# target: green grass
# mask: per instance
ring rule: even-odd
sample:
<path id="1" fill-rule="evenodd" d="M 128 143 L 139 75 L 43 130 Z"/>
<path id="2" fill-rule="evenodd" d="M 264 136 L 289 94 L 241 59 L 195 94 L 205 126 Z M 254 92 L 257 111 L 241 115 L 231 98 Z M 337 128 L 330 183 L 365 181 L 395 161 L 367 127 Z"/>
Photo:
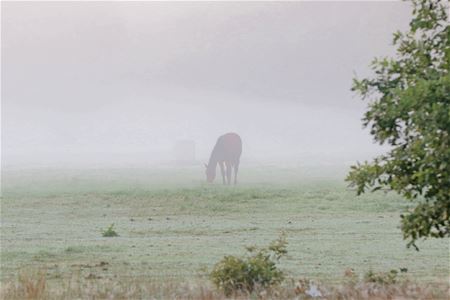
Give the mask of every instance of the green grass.
<path id="1" fill-rule="evenodd" d="M 92 273 L 107 279 L 116 275 L 141 278 L 186 280 L 197 275 L 201 276 L 225 255 L 241 255 L 246 245 L 265 246 L 283 231 L 287 233 L 288 257 L 281 262 L 281 268 L 294 278 L 306 277 L 338 282 L 346 268 L 353 268 L 361 275 L 368 270 L 383 271 L 404 267 L 408 268 L 408 275 L 420 281 L 433 281 L 449 277 L 448 265 L 449 257 L 448 240 L 429 240 L 419 244 L 421 251 L 406 248 L 399 227 L 399 214 L 408 207 L 408 203 L 395 194 L 381 192 L 357 197 L 342 180 L 345 170 L 336 171 L 309 169 L 243 168 L 240 175 L 241 183 L 235 187 L 204 184 L 202 168 L 164 169 L 149 170 L 139 169 L 84 170 L 35 170 L 5 171 L 2 175 L 1 240 L 1 280 L 9 280 L 22 270 L 33 269 L 45 269 L 50 279 L 66 278 L 75 272 L 87 275 Z M 112 223 L 120 236 L 112 238 L 102 237 L 100 233 Z"/>

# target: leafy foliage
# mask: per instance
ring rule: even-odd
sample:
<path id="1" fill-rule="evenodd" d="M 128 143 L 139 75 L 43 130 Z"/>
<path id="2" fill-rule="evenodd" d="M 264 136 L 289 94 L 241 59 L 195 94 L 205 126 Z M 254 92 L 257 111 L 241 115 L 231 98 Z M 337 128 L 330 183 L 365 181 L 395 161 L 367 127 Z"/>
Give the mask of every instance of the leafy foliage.
<path id="1" fill-rule="evenodd" d="M 413 0 L 413 17 L 410 23 L 410 29 L 407 33 L 395 32 L 393 42 L 398 52 L 395 58 L 375 59 L 372 63 L 372 68 L 375 74 L 374 78 L 354 79 L 352 90 L 358 92 L 363 99 L 369 99 L 369 107 L 363 119 L 363 125 L 370 128 L 370 132 L 378 143 L 392 145 L 391 150 L 386 154 L 378 157 L 371 163 L 366 162 L 352 167 L 347 179 L 356 188 L 359 195 L 369 189 L 375 190 L 385 188 L 395 191 L 418 204 L 415 208 L 401 216 L 404 238 L 409 240 L 408 247 L 412 245 L 417 249 L 415 240 L 428 237 L 450 237 L 450 152 L 449 143 L 450 121 L 450 27 L 448 17 L 448 3 L 435 0 Z"/>
<path id="2" fill-rule="evenodd" d="M 102 232 L 102 236 L 105 237 L 116 237 L 120 235 L 114 230 L 114 223 L 110 225 L 107 229 Z"/>
<path id="3" fill-rule="evenodd" d="M 398 279 L 398 271 L 394 269 L 393 269 L 388 272 L 380 272 L 376 273 L 371 270 L 368 271 L 364 276 L 364 280 L 365 282 L 369 282 L 383 284 L 393 284 L 397 283 Z"/>
<path id="4" fill-rule="evenodd" d="M 281 283 L 284 278 L 283 272 L 278 269 L 276 265 L 280 258 L 287 254 L 286 247 L 287 243 L 283 234 L 280 238 L 272 242 L 267 248 L 257 249 L 254 247 L 247 247 L 248 256 L 243 258 L 232 256 L 226 256 L 219 262 L 215 266 L 210 275 L 212 282 L 228 296 L 237 292 L 252 292 L 257 286 L 264 288 Z"/>

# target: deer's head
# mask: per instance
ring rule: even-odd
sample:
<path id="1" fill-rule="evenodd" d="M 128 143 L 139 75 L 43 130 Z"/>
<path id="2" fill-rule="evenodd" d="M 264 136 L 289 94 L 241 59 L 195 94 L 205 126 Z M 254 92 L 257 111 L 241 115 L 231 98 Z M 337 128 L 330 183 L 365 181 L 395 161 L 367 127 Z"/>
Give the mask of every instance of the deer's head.
<path id="1" fill-rule="evenodd" d="M 205 168 L 206 168 L 205 172 L 207 181 L 208 183 L 212 183 L 214 181 L 216 174 L 215 170 L 214 168 L 210 168 L 207 163 L 206 165 L 205 163 Z"/>

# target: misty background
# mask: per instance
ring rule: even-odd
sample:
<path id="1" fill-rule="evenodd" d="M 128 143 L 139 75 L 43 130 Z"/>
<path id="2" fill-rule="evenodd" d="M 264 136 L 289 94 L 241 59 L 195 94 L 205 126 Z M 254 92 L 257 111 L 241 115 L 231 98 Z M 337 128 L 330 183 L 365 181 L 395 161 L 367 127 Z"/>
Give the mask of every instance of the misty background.
<path id="1" fill-rule="evenodd" d="M 384 150 L 373 142 L 368 129 L 362 130 L 361 119 L 367 105 L 350 91 L 352 77 L 370 75 L 369 64 L 375 56 L 393 55 L 392 32 L 407 29 L 411 13 L 410 3 L 400 2 L 145 2 L 1 2 L 2 167 L 25 166 L 58 166 L 143 165 L 173 162 L 174 146 L 181 140 L 195 140 L 197 162 L 206 162 L 218 136 L 231 131 L 241 134 L 243 142 L 242 163 L 283 163 L 293 165 L 318 164 L 348 164 L 370 158 Z"/>

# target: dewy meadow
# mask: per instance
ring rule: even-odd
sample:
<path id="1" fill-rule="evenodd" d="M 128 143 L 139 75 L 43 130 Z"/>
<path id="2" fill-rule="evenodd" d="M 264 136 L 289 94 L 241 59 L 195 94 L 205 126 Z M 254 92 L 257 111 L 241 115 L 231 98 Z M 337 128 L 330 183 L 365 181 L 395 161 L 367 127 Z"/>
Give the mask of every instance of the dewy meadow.
<path id="1" fill-rule="evenodd" d="M 406 245 L 400 215 L 413 210 L 423 195 L 412 201 L 386 187 L 357 196 L 357 189 L 346 181 L 351 166 L 391 151 L 394 146 L 376 144 L 361 120 L 369 104 L 351 91 L 352 79 L 371 77 L 370 61 L 375 57 L 395 57 L 396 49 L 392 42 L 394 31 L 407 32 L 414 14 L 412 2 L 1 2 L 2 79 L 1 240 L 0 298 L 5 299 L 335 299 L 447 299 L 449 295 L 449 237 L 419 239 L 414 243 L 420 251 Z M 227 167 L 239 165 L 236 185 L 234 169 L 227 180 Z M 218 137 L 231 132 L 240 135 L 227 135 L 223 142 Z M 427 1 L 426 5 L 439 5 L 439 1 Z M 440 176 L 449 176 L 445 165 Z"/>

